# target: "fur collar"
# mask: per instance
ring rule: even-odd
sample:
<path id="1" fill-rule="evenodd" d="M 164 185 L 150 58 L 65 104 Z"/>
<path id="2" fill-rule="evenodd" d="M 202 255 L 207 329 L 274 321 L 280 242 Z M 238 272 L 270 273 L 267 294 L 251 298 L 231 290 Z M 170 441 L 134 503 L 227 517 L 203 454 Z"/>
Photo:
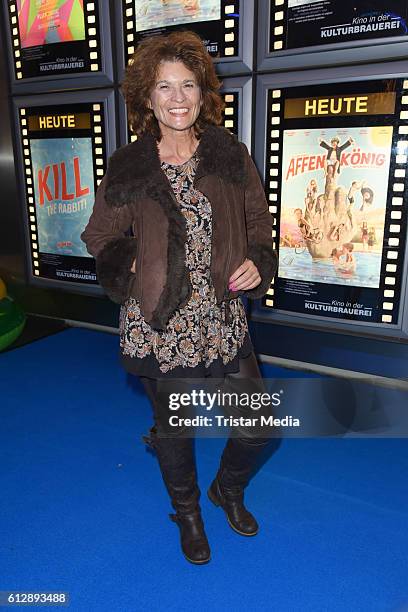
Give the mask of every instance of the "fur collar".
<path id="1" fill-rule="evenodd" d="M 146 134 L 134 142 L 124 146 L 115 151 L 110 160 L 107 175 L 105 198 L 108 205 L 114 207 L 122 206 L 131 200 L 145 196 L 160 200 L 164 191 L 171 189 L 168 181 L 161 168 L 157 145 L 153 136 Z M 223 127 L 208 125 L 201 137 L 197 151 L 200 159 L 196 174 L 196 179 L 209 175 L 217 175 L 226 181 L 244 185 L 246 181 L 244 151 L 237 138 Z"/>

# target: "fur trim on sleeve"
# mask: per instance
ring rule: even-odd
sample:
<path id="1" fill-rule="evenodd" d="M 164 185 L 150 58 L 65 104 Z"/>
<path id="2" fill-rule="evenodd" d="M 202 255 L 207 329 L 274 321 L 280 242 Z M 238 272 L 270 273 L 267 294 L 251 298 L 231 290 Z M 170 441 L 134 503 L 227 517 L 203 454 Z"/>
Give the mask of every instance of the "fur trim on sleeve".
<path id="1" fill-rule="evenodd" d="M 270 246 L 255 244 L 248 247 L 247 258 L 253 261 L 257 268 L 261 277 L 261 283 L 253 289 L 244 292 L 243 295 L 251 299 L 257 299 L 263 297 L 269 288 L 277 270 L 278 261 L 276 251 Z"/>
<path id="2" fill-rule="evenodd" d="M 130 269 L 136 256 L 137 248 L 137 240 L 133 237 L 120 237 L 110 241 L 105 245 L 96 258 L 96 270 L 99 283 L 103 288 L 110 299 L 117 303 L 123 303 L 128 297 L 128 290 L 130 281 L 134 274 Z"/>

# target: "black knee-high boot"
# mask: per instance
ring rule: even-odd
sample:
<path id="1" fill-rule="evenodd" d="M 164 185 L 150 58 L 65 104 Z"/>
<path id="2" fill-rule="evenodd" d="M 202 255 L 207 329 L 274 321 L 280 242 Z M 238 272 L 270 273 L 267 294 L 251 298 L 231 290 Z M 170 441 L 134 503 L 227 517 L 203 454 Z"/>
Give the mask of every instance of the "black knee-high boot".
<path id="1" fill-rule="evenodd" d="M 253 473 L 258 457 L 270 440 L 266 439 L 255 439 L 229 438 L 222 455 L 218 472 L 208 491 L 209 499 L 216 505 L 222 507 L 225 512 L 230 526 L 241 535 L 252 536 L 258 532 L 258 524 L 255 518 L 244 506 L 244 491 Z"/>
<path id="2" fill-rule="evenodd" d="M 229 523 L 234 530 L 243 535 L 250 536 L 255 535 L 258 531 L 258 524 L 254 517 L 244 506 L 244 489 L 248 484 L 260 455 L 265 447 L 269 444 L 270 440 L 252 434 L 251 436 L 229 438 L 223 452 L 218 472 L 208 491 L 208 495 L 211 501 L 224 509 Z M 253 351 L 248 357 L 239 360 L 239 373 L 231 374 L 226 377 L 226 384 L 234 391 L 250 393 L 264 391 L 261 374 Z M 236 406 L 233 416 L 249 416 L 247 409 Z"/>
<path id="3" fill-rule="evenodd" d="M 143 440 L 156 451 L 163 479 L 176 513 L 168 516 L 179 525 L 182 550 L 187 560 L 196 564 L 202 564 L 210 561 L 210 550 L 201 515 L 201 511 L 199 503 L 200 493 L 197 483 L 193 439 L 179 437 L 167 438 L 158 436 L 156 425 L 150 429 L 150 436 L 143 436 Z"/>

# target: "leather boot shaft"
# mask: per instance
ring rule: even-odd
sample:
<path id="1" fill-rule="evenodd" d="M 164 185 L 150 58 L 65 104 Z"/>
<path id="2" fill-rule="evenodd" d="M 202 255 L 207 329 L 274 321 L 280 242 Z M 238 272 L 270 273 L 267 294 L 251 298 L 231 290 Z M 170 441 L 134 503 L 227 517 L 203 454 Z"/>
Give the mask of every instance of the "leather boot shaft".
<path id="1" fill-rule="evenodd" d="M 258 531 L 258 524 L 255 518 L 246 508 L 244 504 L 244 491 L 253 473 L 257 462 L 265 447 L 269 443 L 269 439 L 252 439 L 248 441 L 238 438 L 230 438 L 225 447 L 218 472 L 208 491 L 208 498 L 217 506 L 221 506 L 226 515 L 229 525 L 238 533 L 245 536 L 254 536 Z"/>
<path id="2" fill-rule="evenodd" d="M 196 564 L 202 564 L 208 562 L 210 558 L 210 550 L 203 524 L 199 502 L 200 496 L 200 491 L 198 487 L 194 451 L 193 439 L 179 437 L 169 438 L 158 436 L 156 425 L 150 429 L 149 436 L 142 436 L 148 446 L 155 450 L 158 460 L 163 480 L 166 487 L 173 507 L 176 513 L 168 516 L 179 526 L 182 551 L 187 560 Z"/>

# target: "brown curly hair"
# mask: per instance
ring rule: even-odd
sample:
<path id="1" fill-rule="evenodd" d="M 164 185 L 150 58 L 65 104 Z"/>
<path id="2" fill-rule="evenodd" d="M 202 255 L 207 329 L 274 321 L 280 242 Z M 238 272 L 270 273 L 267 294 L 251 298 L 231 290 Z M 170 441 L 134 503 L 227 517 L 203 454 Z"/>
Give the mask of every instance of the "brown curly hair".
<path id="1" fill-rule="evenodd" d="M 132 132 L 140 136 L 147 132 L 152 134 L 157 140 L 161 139 L 160 128 L 156 118 L 148 105 L 151 92 L 154 87 L 161 61 L 180 61 L 194 74 L 201 89 L 202 103 L 200 113 L 194 126 L 197 137 L 201 134 L 206 124 L 220 125 L 222 118 L 222 112 L 224 108 L 224 102 L 219 92 L 221 83 L 217 77 L 212 59 L 205 49 L 203 42 L 198 35 L 190 31 L 179 31 L 164 35 L 152 36 L 143 40 L 138 46 L 127 67 L 121 89 L 127 105 L 129 126 Z"/>

